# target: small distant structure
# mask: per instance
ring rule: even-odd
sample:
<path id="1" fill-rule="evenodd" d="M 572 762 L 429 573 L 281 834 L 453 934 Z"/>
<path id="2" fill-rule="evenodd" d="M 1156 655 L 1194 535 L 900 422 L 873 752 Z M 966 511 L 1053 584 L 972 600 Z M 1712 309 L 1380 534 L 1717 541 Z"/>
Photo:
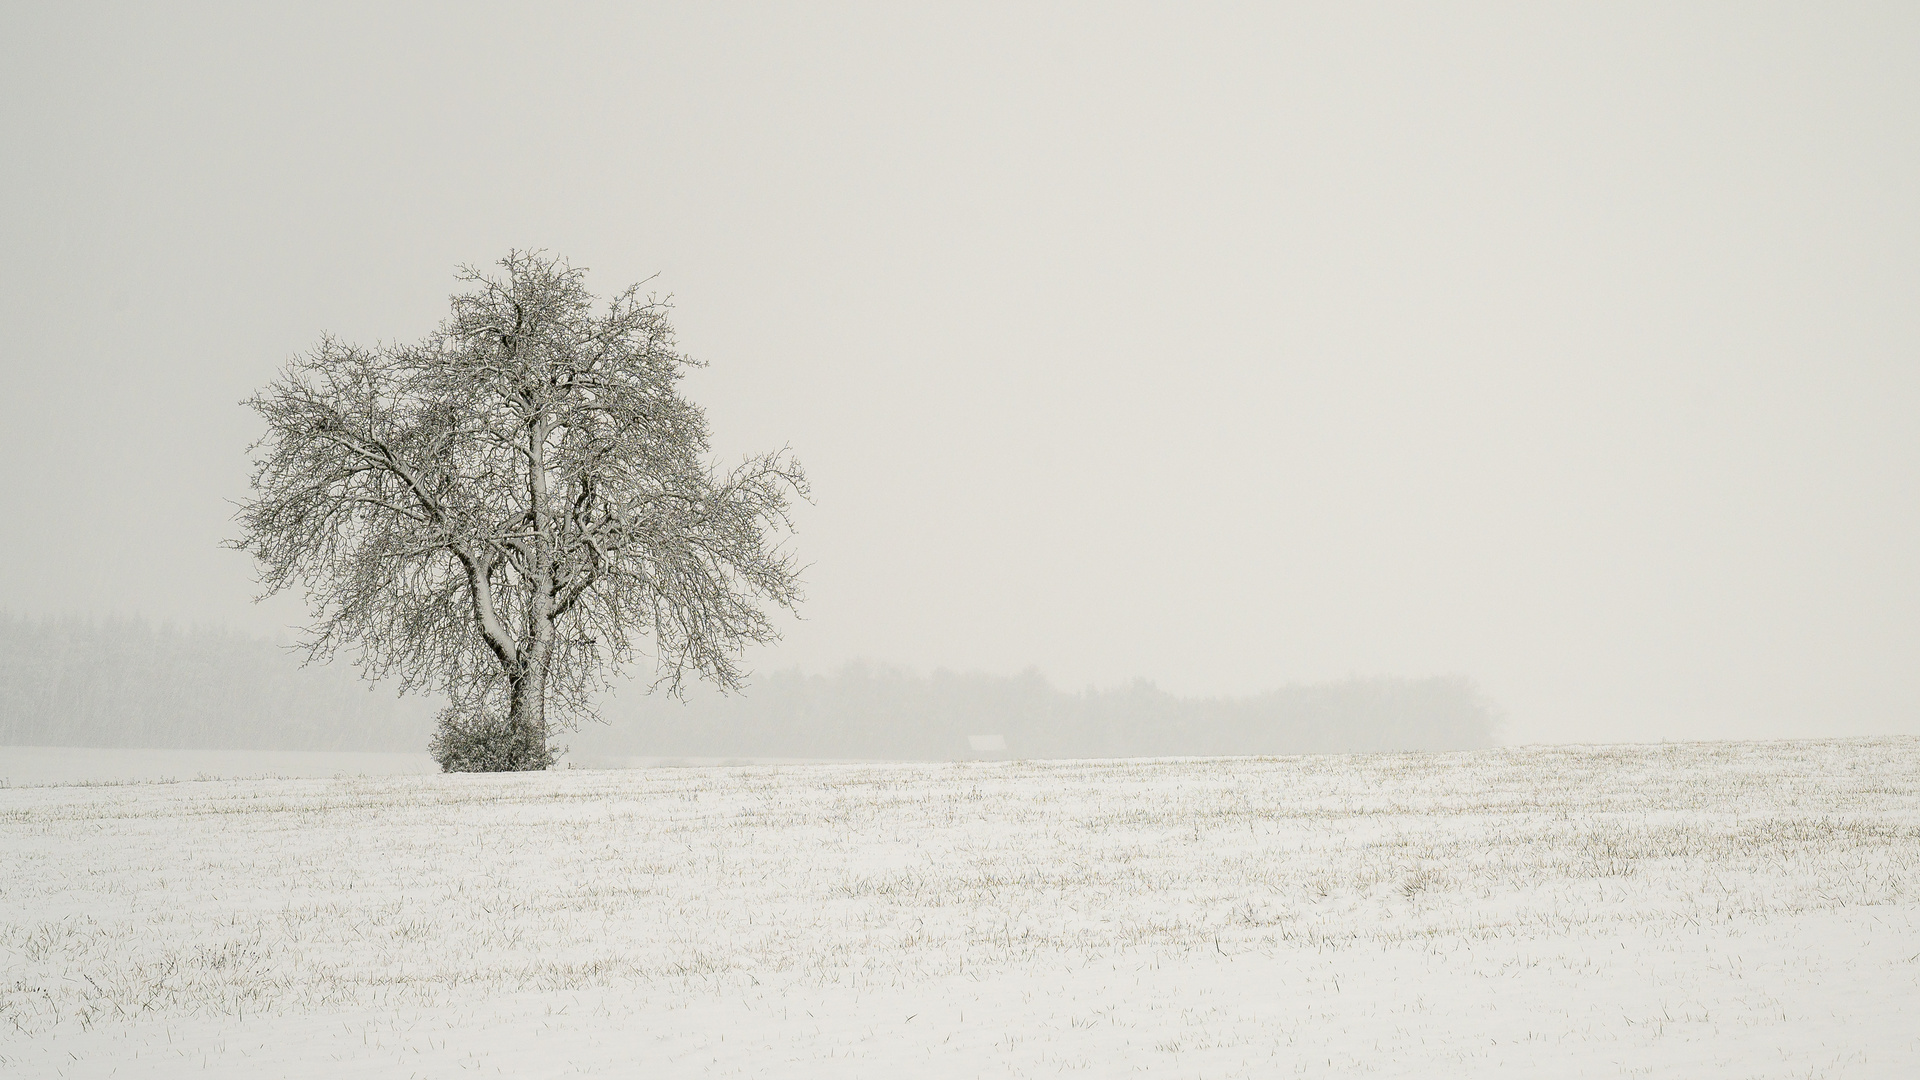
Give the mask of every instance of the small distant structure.
<path id="1" fill-rule="evenodd" d="M 1004 736 L 999 734 L 975 734 L 967 737 L 975 757 L 993 759 L 1006 757 L 1007 744 Z"/>

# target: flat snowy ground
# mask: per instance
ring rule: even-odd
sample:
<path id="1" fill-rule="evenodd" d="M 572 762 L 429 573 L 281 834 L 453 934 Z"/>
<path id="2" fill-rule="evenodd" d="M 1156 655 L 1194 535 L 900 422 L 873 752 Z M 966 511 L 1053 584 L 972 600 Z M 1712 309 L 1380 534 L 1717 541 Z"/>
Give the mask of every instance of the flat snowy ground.
<path id="1" fill-rule="evenodd" d="M 0 788 L 0 1073 L 23 1076 L 1053 1076 L 1449 1076 L 1920 1077 L 1920 740 L 1909 739 L 1515 749 L 1449 755 L 870 766 L 811 766 L 179 782 Z"/>

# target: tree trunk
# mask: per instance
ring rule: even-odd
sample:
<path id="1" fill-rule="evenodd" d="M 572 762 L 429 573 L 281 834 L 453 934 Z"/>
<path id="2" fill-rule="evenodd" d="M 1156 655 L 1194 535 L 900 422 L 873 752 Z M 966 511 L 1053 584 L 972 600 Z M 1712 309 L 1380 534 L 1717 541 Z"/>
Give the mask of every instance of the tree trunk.
<path id="1" fill-rule="evenodd" d="M 508 720 L 508 730 L 511 747 L 507 756 L 514 771 L 543 770 L 553 765 L 553 755 L 549 744 L 544 705 L 547 673 L 547 658 L 536 653 L 526 657 L 521 670 L 510 677 L 510 708 Z"/>
<path id="2" fill-rule="evenodd" d="M 526 636 L 519 649 L 519 662 L 511 688 L 509 728 L 522 762 L 520 769 L 546 769 L 553 763 L 545 715 L 546 684 L 553 649 L 551 536 L 547 503 L 549 489 L 546 460 L 549 419 L 544 412 L 534 412 L 528 431 L 528 507 L 532 532 Z"/>

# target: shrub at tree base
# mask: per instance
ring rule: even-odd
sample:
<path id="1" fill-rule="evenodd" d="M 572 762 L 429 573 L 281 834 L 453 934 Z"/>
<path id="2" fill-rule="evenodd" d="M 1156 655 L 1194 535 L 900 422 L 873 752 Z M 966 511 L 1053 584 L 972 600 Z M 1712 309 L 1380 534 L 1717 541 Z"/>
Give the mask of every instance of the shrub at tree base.
<path id="1" fill-rule="evenodd" d="M 505 711 L 456 705 L 443 710 L 437 717 L 435 733 L 429 741 L 429 752 L 445 772 L 539 771 L 550 768 L 555 760 L 553 750 L 544 739 L 532 738 L 524 727 L 515 725 Z"/>

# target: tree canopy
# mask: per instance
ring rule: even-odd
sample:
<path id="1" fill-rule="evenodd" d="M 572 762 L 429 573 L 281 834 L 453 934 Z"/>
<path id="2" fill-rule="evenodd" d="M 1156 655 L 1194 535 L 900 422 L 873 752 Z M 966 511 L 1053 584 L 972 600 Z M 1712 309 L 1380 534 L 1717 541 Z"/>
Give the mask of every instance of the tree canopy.
<path id="1" fill-rule="evenodd" d="M 729 689 L 740 685 L 742 648 L 778 637 L 767 609 L 796 607 L 801 597 L 796 560 L 784 547 L 791 498 L 808 494 L 801 466 L 785 451 L 753 455 L 724 472 L 710 463 L 706 417 L 678 388 L 690 360 L 678 347 L 666 303 L 631 286 L 601 305 L 585 286 L 584 271 L 545 253 L 513 252 L 491 273 L 462 266 L 449 317 L 418 345 L 362 347 L 327 337 L 246 402 L 267 422 L 267 434 L 254 445 L 253 495 L 240 506 L 241 537 L 230 543 L 256 557 L 267 594 L 303 587 L 316 618 L 303 645 L 312 659 L 350 652 L 370 677 L 398 676 L 404 688 L 450 696 L 434 748 L 447 768 L 543 768 L 552 761 L 548 733 L 591 715 L 590 695 L 644 647 L 650 651 L 658 683 L 677 693 L 688 673 Z"/>

